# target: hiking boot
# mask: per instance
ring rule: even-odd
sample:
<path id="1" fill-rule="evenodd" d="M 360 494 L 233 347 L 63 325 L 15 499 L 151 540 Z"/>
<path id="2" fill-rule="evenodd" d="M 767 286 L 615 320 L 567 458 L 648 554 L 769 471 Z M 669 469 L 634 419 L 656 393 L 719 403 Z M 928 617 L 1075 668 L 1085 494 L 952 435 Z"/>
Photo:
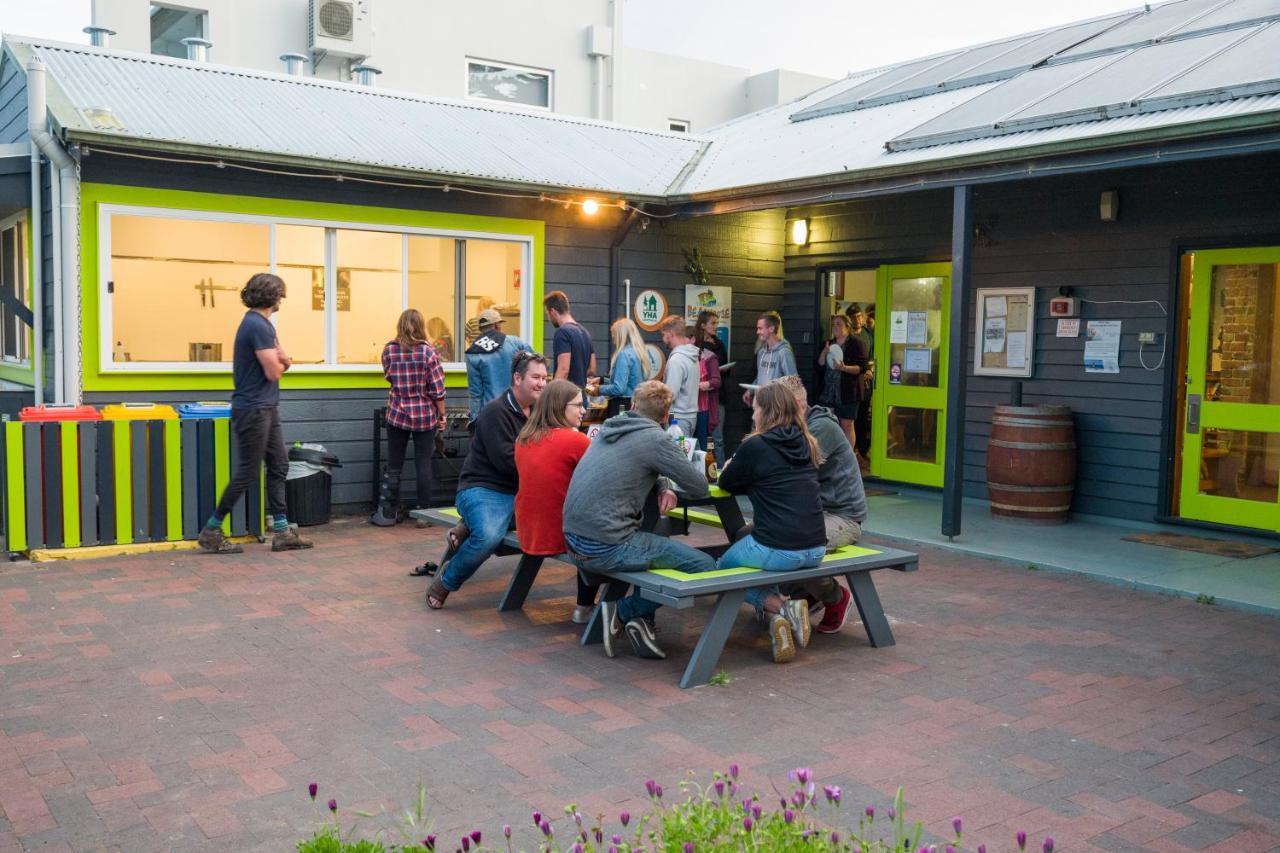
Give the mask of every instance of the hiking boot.
<path id="1" fill-rule="evenodd" d="M 284 531 L 277 532 L 273 537 L 271 550 L 275 552 L 308 549 L 312 548 L 314 543 L 309 540 L 302 539 L 296 530 L 291 528 Z"/>
<path id="2" fill-rule="evenodd" d="M 209 553 L 222 554 L 229 554 L 242 553 L 243 549 L 240 545 L 232 542 L 227 539 L 221 528 L 212 528 L 205 526 L 198 535 L 197 542 L 200 548 Z"/>
<path id="3" fill-rule="evenodd" d="M 599 617 L 601 621 L 602 635 L 604 650 L 607 657 L 614 658 L 616 651 L 616 644 L 623 632 L 617 613 L 618 605 L 616 601 L 603 601 L 600 606 Z"/>
<path id="4" fill-rule="evenodd" d="M 665 659 L 665 653 L 657 644 L 655 631 L 651 622 L 643 618 L 636 618 L 627 622 L 625 628 L 629 640 L 637 656 L 648 659 Z"/>
<path id="5" fill-rule="evenodd" d="M 791 626 L 793 637 L 799 648 L 806 648 L 809 644 L 811 636 L 811 624 L 809 616 L 808 602 L 801 598 L 787 600 L 784 604 L 783 613 L 787 618 Z"/>
<path id="6" fill-rule="evenodd" d="M 822 619 L 815 629 L 818 633 L 830 634 L 839 632 L 846 623 L 850 606 L 852 602 L 852 596 L 849 590 L 840 585 L 841 598 L 838 603 L 826 606 Z"/>
<path id="7" fill-rule="evenodd" d="M 589 622 L 595 605 L 578 605 L 574 607 L 571 616 L 571 622 L 574 624 L 585 624 Z"/>
<path id="8" fill-rule="evenodd" d="M 787 617 L 781 614 L 774 614 L 770 620 L 769 629 L 771 640 L 773 662 L 778 663 L 786 663 L 792 661 L 796 655 L 796 647 L 790 622 Z"/>

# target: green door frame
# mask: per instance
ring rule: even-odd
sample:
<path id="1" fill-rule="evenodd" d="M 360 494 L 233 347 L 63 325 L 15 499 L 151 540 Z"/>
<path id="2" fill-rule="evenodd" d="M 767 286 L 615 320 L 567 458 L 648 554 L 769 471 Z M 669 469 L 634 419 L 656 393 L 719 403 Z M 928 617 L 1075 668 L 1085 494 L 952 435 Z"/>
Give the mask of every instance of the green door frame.
<path id="1" fill-rule="evenodd" d="M 939 387 L 926 388 L 889 384 L 889 322 L 880 322 L 875 341 L 876 380 L 872 403 L 872 429 L 871 474 L 882 479 L 941 488 L 944 482 L 947 385 L 949 310 L 950 302 L 951 264 L 937 263 L 883 265 L 878 268 L 876 295 L 877 313 L 882 321 L 889 319 L 891 309 L 891 284 L 894 279 L 939 277 L 943 279 L 940 326 L 942 337 L 939 347 Z M 936 441 L 936 457 L 933 463 L 888 458 L 888 411 L 894 406 L 935 410 L 939 412 Z"/>
<path id="2" fill-rule="evenodd" d="M 1194 251 L 1188 323 L 1187 374 L 1187 400 L 1200 399 L 1198 426 L 1191 431 L 1192 405 L 1188 401 L 1186 421 L 1176 426 L 1183 430 L 1182 474 L 1180 488 L 1180 516 L 1190 519 L 1280 532 L 1280 493 L 1272 504 L 1242 499 L 1202 494 L 1200 488 L 1202 438 L 1205 428 L 1280 433 L 1280 405 L 1271 405 L 1208 401 L 1204 399 L 1208 361 L 1212 287 L 1212 271 L 1215 266 L 1253 264 L 1280 264 L 1280 247 Z"/>

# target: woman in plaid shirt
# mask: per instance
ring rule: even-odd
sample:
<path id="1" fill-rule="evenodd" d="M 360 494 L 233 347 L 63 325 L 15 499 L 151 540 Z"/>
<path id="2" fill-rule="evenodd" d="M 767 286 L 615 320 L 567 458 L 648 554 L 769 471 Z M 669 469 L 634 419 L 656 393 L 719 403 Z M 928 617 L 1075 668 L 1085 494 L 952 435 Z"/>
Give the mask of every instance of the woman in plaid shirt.
<path id="1" fill-rule="evenodd" d="M 417 309 L 407 309 L 399 317 L 396 338 L 385 345 L 381 358 L 385 376 L 390 385 L 386 419 L 388 439 L 388 461 L 381 489 L 381 503 L 370 520 L 377 526 L 391 526 L 398 522 L 401 473 L 409 440 L 414 440 L 417 505 L 426 506 L 431 494 L 431 459 L 436 433 L 445 416 L 445 389 L 444 376 L 438 354 L 427 342 L 423 316 Z"/>

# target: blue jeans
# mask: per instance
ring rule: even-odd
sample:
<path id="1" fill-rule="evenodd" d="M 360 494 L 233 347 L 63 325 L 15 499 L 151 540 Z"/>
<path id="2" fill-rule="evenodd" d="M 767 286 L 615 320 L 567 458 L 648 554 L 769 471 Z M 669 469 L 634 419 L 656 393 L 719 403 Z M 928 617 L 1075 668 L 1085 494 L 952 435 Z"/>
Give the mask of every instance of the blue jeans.
<path id="1" fill-rule="evenodd" d="M 470 530 L 470 535 L 448 562 L 441 578 L 443 585 L 451 592 L 457 591 L 497 549 L 510 528 L 514 515 L 515 496 L 476 486 L 465 489 L 457 494 L 456 507 Z"/>
<path id="2" fill-rule="evenodd" d="M 676 569 L 690 574 L 712 570 L 715 566 L 714 559 L 707 554 L 683 543 L 640 530 L 609 553 L 596 556 L 577 555 L 578 566 L 585 571 L 607 575 L 614 572 L 653 569 Z M 658 604 L 642 598 L 637 590 L 619 602 L 618 612 L 619 620 L 624 623 L 635 618 L 652 619 L 658 608 Z"/>
<path id="3" fill-rule="evenodd" d="M 747 535 L 733 544 L 719 559 L 716 568 L 723 569 L 745 567 L 756 568 L 771 572 L 788 572 L 820 565 L 825 553 L 825 545 L 796 551 L 772 548 L 762 545 L 751 535 Z M 746 600 L 755 606 L 757 612 L 762 612 L 764 601 L 771 595 L 780 593 L 779 587 L 774 585 L 767 587 L 758 587 L 747 590 Z"/>

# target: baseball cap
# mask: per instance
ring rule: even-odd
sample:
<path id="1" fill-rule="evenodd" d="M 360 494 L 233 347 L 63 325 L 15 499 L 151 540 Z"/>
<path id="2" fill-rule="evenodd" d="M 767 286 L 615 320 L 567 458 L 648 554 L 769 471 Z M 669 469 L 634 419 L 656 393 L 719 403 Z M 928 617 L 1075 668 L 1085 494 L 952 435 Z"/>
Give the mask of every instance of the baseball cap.
<path id="1" fill-rule="evenodd" d="M 490 308 L 480 312 L 477 319 L 479 326 L 495 325 L 504 322 L 501 315 L 496 309 Z"/>

